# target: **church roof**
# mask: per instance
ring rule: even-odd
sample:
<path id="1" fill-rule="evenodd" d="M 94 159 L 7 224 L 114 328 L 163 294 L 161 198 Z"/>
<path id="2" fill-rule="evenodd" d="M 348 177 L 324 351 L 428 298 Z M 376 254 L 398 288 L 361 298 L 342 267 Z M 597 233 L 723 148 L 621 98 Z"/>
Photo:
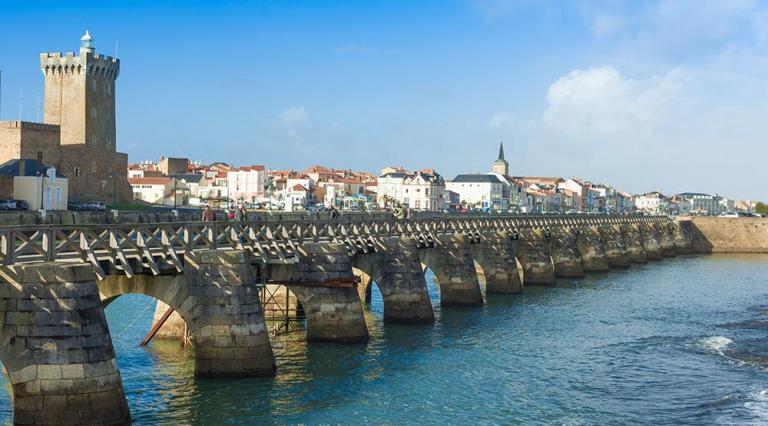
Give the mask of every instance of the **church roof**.
<path id="1" fill-rule="evenodd" d="M 457 183 L 501 183 L 497 176 L 493 175 L 481 174 L 464 174 L 458 175 L 451 181 Z"/>

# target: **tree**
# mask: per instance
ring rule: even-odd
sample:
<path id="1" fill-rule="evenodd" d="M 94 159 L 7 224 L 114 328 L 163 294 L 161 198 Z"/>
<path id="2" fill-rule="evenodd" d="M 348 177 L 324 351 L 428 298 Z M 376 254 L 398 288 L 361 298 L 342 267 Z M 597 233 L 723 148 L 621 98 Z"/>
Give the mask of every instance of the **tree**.
<path id="1" fill-rule="evenodd" d="M 755 211 L 756 213 L 761 214 L 768 214 L 768 204 L 762 203 L 763 202 L 759 202 L 756 204 Z"/>

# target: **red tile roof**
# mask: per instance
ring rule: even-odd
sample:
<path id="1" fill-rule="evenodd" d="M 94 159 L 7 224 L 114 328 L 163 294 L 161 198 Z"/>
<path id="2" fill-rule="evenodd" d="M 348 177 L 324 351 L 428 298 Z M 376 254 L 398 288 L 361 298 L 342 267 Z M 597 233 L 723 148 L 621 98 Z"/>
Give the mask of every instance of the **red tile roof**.
<path id="1" fill-rule="evenodd" d="M 171 179 L 167 177 L 149 177 L 145 178 L 128 178 L 129 184 L 134 185 L 165 185 L 171 182 Z"/>

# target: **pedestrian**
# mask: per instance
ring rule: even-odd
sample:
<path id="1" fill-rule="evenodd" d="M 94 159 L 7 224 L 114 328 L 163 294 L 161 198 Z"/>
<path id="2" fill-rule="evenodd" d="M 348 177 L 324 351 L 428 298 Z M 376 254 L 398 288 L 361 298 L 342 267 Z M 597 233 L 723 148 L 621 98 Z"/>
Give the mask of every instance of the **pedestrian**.
<path id="1" fill-rule="evenodd" d="M 240 225 L 239 227 L 241 235 L 239 241 L 244 244 L 247 240 L 243 234 L 244 230 L 244 226 L 246 221 L 246 213 L 244 208 L 242 204 L 238 204 L 234 212 L 234 222 Z"/>
<path id="2" fill-rule="evenodd" d="M 336 209 L 334 205 L 331 205 L 330 208 L 330 218 L 331 220 L 335 220 L 339 217 L 339 213 L 337 209 Z"/>
<path id="3" fill-rule="evenodd" d="M 202 213 L 201 221 L 205 222 L 214 222 L 215 220 L 215 214 L 209 205 L 206 205 Z"/>
<path id="4" fill-rule="evenodd" d="M 234 218 L 233 216 L 234 221 L 240 223 L 244 223 L 246 220 L 246 214 L 242 204 L 238 204 L 234 212 Z"/>

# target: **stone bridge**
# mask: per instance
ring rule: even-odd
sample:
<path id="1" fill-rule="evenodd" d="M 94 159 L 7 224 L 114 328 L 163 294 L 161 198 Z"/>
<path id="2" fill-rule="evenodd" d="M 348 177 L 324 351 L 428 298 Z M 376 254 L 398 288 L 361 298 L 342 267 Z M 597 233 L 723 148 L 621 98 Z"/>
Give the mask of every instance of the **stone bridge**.
<path id="1" fill-rule="evenodd" d="M 40 225 L 0 227 L 0 357 L 13 385 L 14 423 L 127 423 L 130 417 L 103 308 L 120 295 L 132 293 L 152 296 L 173 308 L 188 325 L 195 352 L 195 374 L 199 376 L 272 376 L 276 368 L 258 291 L 266 283 L 286 284 L 306 312 L 307 340 L 348 343 L 368 341 L 368 332 L 361 305 L 375 282 L 383 297 L 385 323 L 423 324 L 435 322 L 424 273 L 428 266 L 436 275 L 442 306 L 471 306 L 484 304 L 476 267 L 485 275 L 485 294 L 523 292 L 525 285 L 551 285 L 557 276 L 573 277 L 692 252 L 690 222 L 675 222 L 666 217 L 637 216 L 434 215 L 410 220 L 387 219 L 254 221 L 241 224 L 222 222 L 182 222 L 147 224 L 75 225 Z M 368 279 L 359 284 L 354 271 L 361 270 Z"/>

